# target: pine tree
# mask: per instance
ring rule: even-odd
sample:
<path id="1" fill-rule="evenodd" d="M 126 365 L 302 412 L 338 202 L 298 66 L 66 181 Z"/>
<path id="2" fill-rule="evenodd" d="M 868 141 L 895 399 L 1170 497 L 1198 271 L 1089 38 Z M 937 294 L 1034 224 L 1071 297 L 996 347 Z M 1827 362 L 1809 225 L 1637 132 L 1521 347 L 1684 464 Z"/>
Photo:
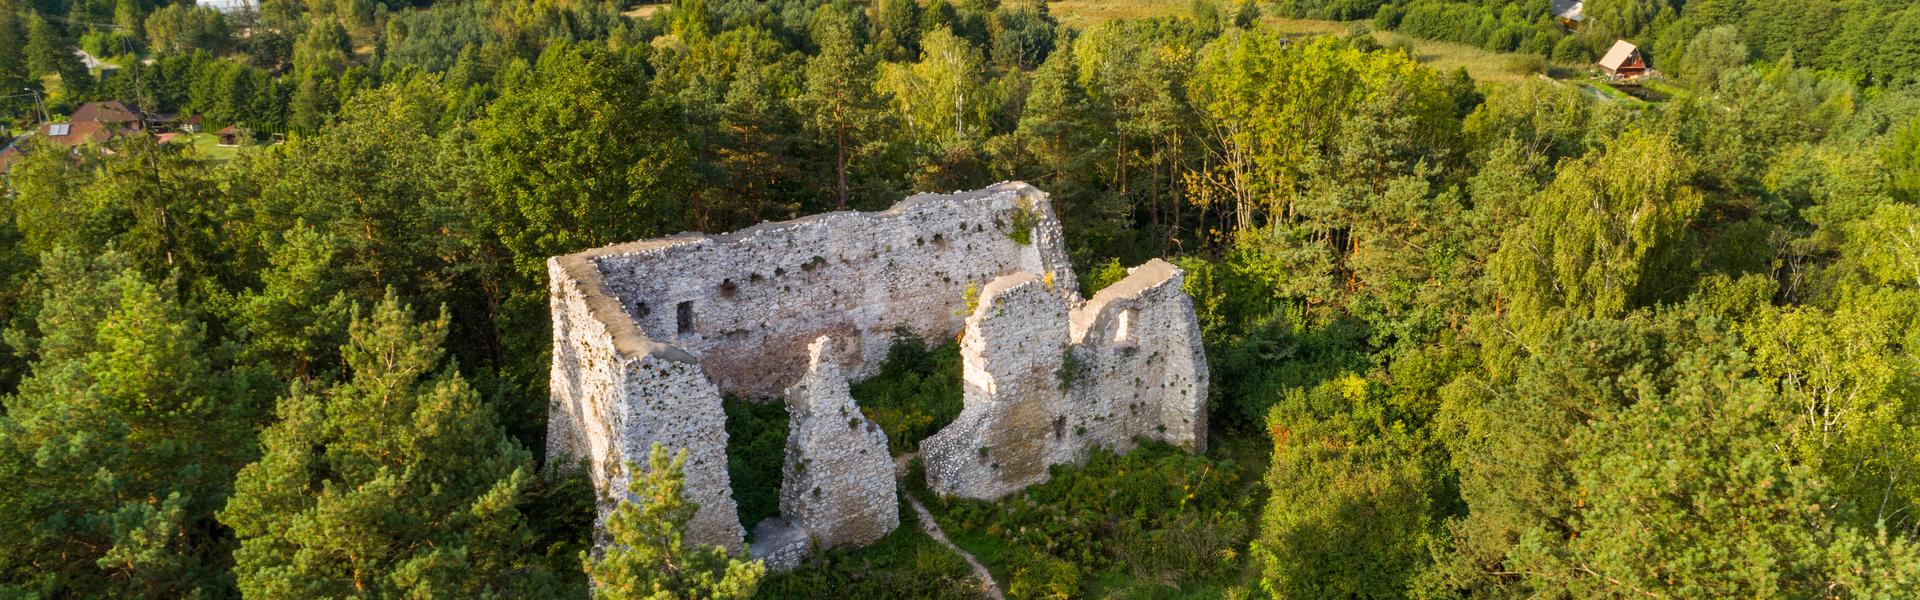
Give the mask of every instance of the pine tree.
<path id="1" fill-rule="evenodd" d="M 33 368 L 17 394 L 0 402 L 0 539 L 0 596 L 43 595 L 62 597 L 175 597 L 222 594 L 230 541 L 213 521 L 213 513 L 228 498 L 233 474 L 252 452 L 246 439 L 259 412 L 245 372 L 221 369 L 201 327 L 166 288 L 142 278 L 124 254 L 110 251 L 93 258 L 60 249 L 44 256 Z"/>
<path id="2" fill-rule="evenodd" d="M 425 597 L 542 596 L 555 593 L 552 576 L 538 565 L 520 508 L 531 477 L 531 454 L 505 435 L 488 406 L 457 372 L 442 361 L 448 316 L 417 324 L 392 292 L 367 316 L 355 314 L 342 354 L 351 378 L 330 388 L 310 388 L 299 382 L 278 406 L 279 421 L 260 433 L 264 455 L 239 473 L 233 499 L 219 516 L 241 540 L 234 569 L 241 592 L 250 597 Z"/>
<path id="3" fill-rule="evenodd" d="M 30 77 L 25 52 L 25 33 L 19 22 L 15 0 L 0 0 L 0 90 L 7 90 L 5 95 L 15 97 L 0 99 L 0 115 L 24 114 L 33 108 L 32 97 L 19 97 L 24 88 L 39 88 Z"/>
<path id="4" fill-rule="evenodd" d="M 751 598 L 766 569 L 759 561 L 743 561 L 729 558 L 724 549 L 716 546 L 697 547 L 684 539 L 686 526 L 699 507 L 683 498 L 685 450 L 670 459 L 664 446 L 656 444 L 649 455 L 649 469 L 642 473 L 630 463 L 627 470 L 633 474 L 627 491 L 640 502 L 625 501 L 606 519 L 605 530 L 609 541 L 600 560 L 588 560 L 587 571 L 596 583 L 595 596 L 603 600 L 664 600 L 687 598 L 718 600 Z"/>
<path id="5" fill-rule="evenodd" d="M 814 30 L 814 42 L 820 46 L 820 53 L 807 62 L 805 86 L 801 101 L 810 115 L 810 130 L 833 139 L 836 155 L 836 171 L 837 209 L 847 209 L 850 194 L 848 180 L 850 151 L 862 143 L 880 103 L 874 92 L 874 62 L 857 47 L 851 16 L 823 7 Z"/>

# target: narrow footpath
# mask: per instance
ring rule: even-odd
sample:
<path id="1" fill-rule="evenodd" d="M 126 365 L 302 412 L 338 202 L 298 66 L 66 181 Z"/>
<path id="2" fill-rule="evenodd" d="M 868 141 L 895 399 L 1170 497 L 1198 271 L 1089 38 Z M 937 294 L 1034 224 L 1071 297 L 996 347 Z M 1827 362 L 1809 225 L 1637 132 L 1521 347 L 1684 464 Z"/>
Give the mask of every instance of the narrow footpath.
<path id="1" fill-rule="evenodd" d="M 909 503 L 916 513 L 922 529 L 933 539 L 959 556 L 969 565 L 975 576 L 980 582 L 986 596 L 994 600 L 1006 600 L 1004 595 L 986 567 L 971 554 L 951 542 L 929 511 L 918 499 L 904 490 L 905 481 L 900 481 L 901 488 L 900 493 Z M 918 453 L 896 456 L 896 480 L 903 480 L 907 471 L 907 465 Z"/>

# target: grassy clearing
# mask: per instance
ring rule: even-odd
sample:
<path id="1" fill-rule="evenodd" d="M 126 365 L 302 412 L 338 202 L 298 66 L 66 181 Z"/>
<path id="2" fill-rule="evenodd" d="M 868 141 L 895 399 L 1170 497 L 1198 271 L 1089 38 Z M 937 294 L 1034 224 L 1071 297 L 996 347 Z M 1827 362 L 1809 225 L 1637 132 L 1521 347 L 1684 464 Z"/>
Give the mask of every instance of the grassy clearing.
<path id="1" fill-rule="evenodd" d="M 669 4 L 665 3 L 659 3 L 655 4 L 643 4 L 621 13 L 625 16 L 631 18 L 647 18 L 668 8 Z"/>
<path id="2" fill-rule="evenodd" d="M 1382 45 L 1408 48 L 1418 60 L 1444 72 L 1463 67 L 1477 81 L 1489 83 L 1511 83 L 1534 78 L 1545 67 L 1529 55 L 1498 53 L 1466 45 L 1422 39 L 1389 31 L 1376 31 L 1372 34 Z M 1189 3 L 1146 0 L 1064 0 L 1050 4 L 1050 10 L 1062 22 L 1074 27 L 1084 29 L 1108 20 L 1191 15 Z M 1363 21 L 1346 22 L 1266 16 L 1261 19 L 1262 24 L 1288 36 L 1299 37 L 1347 33 L 1360 26 L 1371 26 Z"/>
<path id="3" fill-rule="evenodd" d="M 1148 18 L 1170 16 L 1186 16 L 1191 14 L 1189 3 L 1173 1 L 1133 0 L 1062 0 L 1048 5 L 1052 14 L 1062 22 L 1075 28 L 1084 29 L 1108 20 Z"/>
<path id="4" fill-rule="evenodd" d="M 1417 61 L 1442 71 L 1464 68 L 1475 81 L 1487 83 L 1513 83 L 1533 78 L 1544 69 L 1544 63 L 1532 55 L 1491 52 L 1477 47 L 1448 42 L 1428 40 L 1389 31 L 1377 31 L 1372 34 L 1383 46 L 1408 48 Z"/>
<path id="5" fill-rule="evenodd" d="M 239 147 L 233 146 L 219 146 L 218 141 L 218 136 L 208 133 L 183 133 L 173 138 L 167 143 L 177 145 L 190 145 L 196 154 L 209 159 L 222 162 L 231 160 L 236 157 L 239 151 Z"/>

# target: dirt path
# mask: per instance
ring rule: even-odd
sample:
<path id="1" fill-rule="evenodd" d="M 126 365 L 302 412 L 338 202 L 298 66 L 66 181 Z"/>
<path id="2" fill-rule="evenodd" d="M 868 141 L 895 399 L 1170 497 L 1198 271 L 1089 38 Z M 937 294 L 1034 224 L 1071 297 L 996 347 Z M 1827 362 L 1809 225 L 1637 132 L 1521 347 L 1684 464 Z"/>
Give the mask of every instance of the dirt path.
<path id="1" fill-rule="evenodd" d="M 929 511 L 918 499 L 902 490 L 901 494 L 915 511 L 922 529 L 933 539 L 959 556 L 969 565 L 974 575 L 980 582 L 986 596 L 995 600 L 1004 600 L 1004 596 L 988 569 L 971 554 L 951 542 Z M 904 478 L 907 468 L 906 466 L 917 454 L 908 454 L 895 457 L 897 478 Z"/>

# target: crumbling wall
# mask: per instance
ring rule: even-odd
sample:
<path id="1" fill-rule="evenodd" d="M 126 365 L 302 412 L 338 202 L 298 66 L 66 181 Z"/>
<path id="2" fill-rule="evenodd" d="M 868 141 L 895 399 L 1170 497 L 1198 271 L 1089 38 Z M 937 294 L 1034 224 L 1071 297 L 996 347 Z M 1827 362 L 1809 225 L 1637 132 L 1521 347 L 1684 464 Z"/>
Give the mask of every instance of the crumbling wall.
<path id="1" fill-rule="evenodd" d="M 1123 451 L 1131 449 L 1137 436 L 1155 439 L 1196 452 L 1204 451 L 1206 444 L 1206 398 L 1208 374 L 1203 343 L 1190 297 L 1184 290 L 1184 272 L 1170 263 L 1156 259 L 1130 270 L 1128 276 L 1102 290 L 1073 312 L 1071 327 L 1079 371 L 1074 377 L 1075 419 L 1087 430 L 1074 436 L 1084 440 L 1071 461 L 1084 459 L 1084 450 L 1096 445 Z"/>
<path id="2" fill-rule="evenodd" d="M 979 306 L 967 320 L 961 352 L 965 368 L 965 406 L 955 422 L 921 443 L 929 484 L 935 492 L 992 500 L 1048 479 L 1050 465 L 1082 462 L 1095 447 L 1131 450 L 1136 438 L 1158 439 L 1195 451 L 1204 450 L 1206 373 L 1204 354 L 1190 300 L 1182 290 L 1183 273 L 1171 264 L 1156 260 L 1131 271 L 1128 277 L 1095 295 L 1095 300 L 1069 310 L 1069 302 L 1051 291 L 1044 280 L 1025 273 L 999 278 L 982 290 Z"/>
<path id="3" fill-rule="evenodd" d="M 624 319 L 608 318 L 618 310 L 607 295 L 598 291 L 597 273 L 580 263 L 554 259 L 549 262 L 554 340 L 550 390 L 549 461 L 585 461 L 599 498 L 602 519 L 625 496 L 630 474 L 627 466 L 645 470 L 653 443 L 662 444 L 671 451 L 686 450 L 685 495 L 699 507 L 688 529 L 689 539 L 740 551 L 745 530 L 739 524 L 726 468 L 727 435 L 720 394 L 689 354 L 646 340 Z"/>
<path id="4" fill-rule="evenodd" d="M 887 435 L 860 412 L 850 393 L 847 381 L 832 360 L 832 340 L 824 335 L 809 346 L 810 365 L 807 373 L 786 392 L 790 423 L 780 496 L 780 516 L 755 526 L 754 554 L 776 570 L 790 569 L 814 550 L 864 546 L 885 536 L 899 525 L 894 466 L 887 450 Z"/>
<path id="5" fill-rule="evenodd" d="M 966 404 L 957 422 L 922 443 L 930 481 L 939 492 L 992 499 L 1046 479 L 1049 465 L 1082 461 L 1092 447 L 1130 448 L 1136 436 L 1160 439 L 1195 450 L 1205 448 L 1205 361 L 1194 316 L 1177 267 L 1154 260 L 1086 303 L 1079 299 L 1060 233 L 1045 194 L 1018 182 L 972 192 L 915 196 L 879 213 L 838 212 L 712 236 L 694 234 L 612 246 L 549 259 L 553 335 L 548 459 L 586 461 L 605 512 L 625 497 L 626 463 L 643 469 L 653 443 L 688 452 L 686 495 L 699 506 L 687 539 L 740 551 L 743 538 L 728 480 L 722 392 L 762 397 L 786 390 L 793 410 L 780 517 L 755 526 L 754 553 L 778 568 L 796 565 L 811 547 L 869 544 L 898 525 L 893 473 L 884 435 L 859 414 L 846 390 L 847 379 L 865 377 L 878 367 L 900 327 L 934 340 L 965 330 Z M 968 311 L 966 289 L 982 284 L 977 306 Z"/>
<path id="6" fill-rule="evenodd" d="M 830 339 L 824 336 L 809 346 L 811 368 L 787 393 L 790 426 L 780 499 L 781 515 L 796 526 L 811 532 L 822 548 L 865 545 L 882 537 L 899 525 L 893 462 L 887 451 L 887 436 L 878 426 L 864 417 L 853 400 L 846 381 L 829 355 Z"/>
<path id="7" fill-rule="evenodd" d="M 1067 301 L 1051 291 L 1043 279 L 1024 272 L 997 279 L 981 290 L 977 307 L 967 319 L 961 346 L 964 387 L 964 407 L 953 423 L 922 442 L 921 449 L 929 483 L 935 492 L 994 499 L 1044 479 L 1062 440 L 1051 434 L 1054 422 L 1068 410 L 1060 375 L 1069 346 Z"/>
<path id="8" fill-rule="evenodd" d="M 1014 272 L 1050 274 L 1069 290 L 1074 285 L 1059 227 L 1045 195 L 1024 183 L 1008 183 L 973 192 L 913 196 L 880 213 L 834 212 L 717 235 L 693 234 L 603 248 L 576 255 L 591 260 L 622 308 L 649 339 L 667 343 L 696 357 L 719 389 L 748 396 L 775 396 L 800 377 L 808 362 L 806 344 L 824 334 L 846 343 L 836 361 L 855 379 L 870 375 L 885 356 L 897 328 L 903 327 L 927 339 L 940 339 L 958 332 L 963 289 Z"/>

